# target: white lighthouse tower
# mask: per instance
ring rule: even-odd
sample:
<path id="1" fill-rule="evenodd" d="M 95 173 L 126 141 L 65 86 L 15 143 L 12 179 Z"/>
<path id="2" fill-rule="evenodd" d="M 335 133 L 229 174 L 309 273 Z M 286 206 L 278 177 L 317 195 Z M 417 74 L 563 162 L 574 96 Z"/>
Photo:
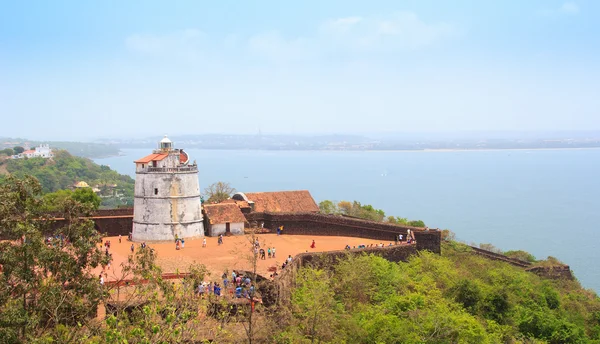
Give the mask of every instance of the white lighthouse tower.
<path id="1" fill-rule="evenodd" d="M 136 167 L 136 174 L 134 198 L 134 212 L 132 238 L 136 242 L 151 241 L 172 241 L 176 238 L 190 238 L 204 236 L 203 219 L 201 208 L 197 163 L 189 164 L 189 156 L 181 149 L 174 149 L 170 140 L 166 136 L 160 141 L 158 149 L 154 150 L 152 154 L 135 161 Z"/>

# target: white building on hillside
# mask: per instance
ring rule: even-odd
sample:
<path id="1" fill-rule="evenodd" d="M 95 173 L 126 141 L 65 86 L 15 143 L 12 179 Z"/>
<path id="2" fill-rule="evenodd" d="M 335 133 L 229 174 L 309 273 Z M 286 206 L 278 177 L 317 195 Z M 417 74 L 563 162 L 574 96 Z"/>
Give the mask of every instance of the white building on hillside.
<path id="1" fill-rule="evenodd" d="M 39 146 L 34 149 L 27 150 L 19 154 L 13 156 L 14 159 L 25 158 L 33 158 L 35 157 L 50 158 L 54 157 L 54 155 L 48 144 L 40 144 Z"/>

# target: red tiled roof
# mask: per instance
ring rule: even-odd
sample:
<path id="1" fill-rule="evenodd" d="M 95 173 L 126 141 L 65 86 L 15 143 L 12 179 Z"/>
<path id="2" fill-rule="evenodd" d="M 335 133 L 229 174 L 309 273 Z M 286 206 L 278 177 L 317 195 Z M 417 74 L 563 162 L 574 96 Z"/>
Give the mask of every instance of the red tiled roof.
<path id="1" fill-rule="evenodd" d="M 22 153 L 23 154 L 31 154 L 35 153 L 35 150 L 27 150 Z"/>
<path id="2" fill-rule="evenodd" d="M 299 190 L 295 191 L 264 192 L 250 193 L 245 193 L 249 201 L 255 202 L 254 209 L 255 212 L 318 212 L 319 208 L 308 190 Z"/>
<path id="3" fill-rule="evenodd" d="M 221 202 L 220 204 L 235 204 L 239 206 L 241 208 L 248 208 L 251 206 L 245 201 L 235 200 L 231 198 Z"/>
<path id="4" fill-rule="evenodd" d="M 159 153 L 155 154 L 151 154 L 143 158 L 133 161 L 136 163 L 147 163 L 151 161 L 160 161 L 167 157 L 169 155 L 167 154 L 162 153 Z"/>
<path id="5" fill-rule="evenodd" d="M 246 220 L 245 216 L 242 213 L 237 205 L 232 203 L 221 203 L 219 204 L 214 204 L 204 205 L 204 210 L 210 224 L 214 224 L 233 223 L 245 222 Z"/>

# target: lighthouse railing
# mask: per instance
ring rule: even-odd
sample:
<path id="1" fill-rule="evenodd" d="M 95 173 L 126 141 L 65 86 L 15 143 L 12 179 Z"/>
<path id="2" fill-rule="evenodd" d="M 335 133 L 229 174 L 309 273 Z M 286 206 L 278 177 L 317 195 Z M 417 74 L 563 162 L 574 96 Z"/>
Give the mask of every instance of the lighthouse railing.
<path id="1" fill-rule="evenodd" d="M 187 165 L 189 166 L 175 167 L 149 167 L 147 168 L 147 172 L 160 172 L 164 173 L 171 172 L 175 173 L 180 172 L 194 172 L 198 171 L 198 170 L 197 166 L 191 166 Z"/>

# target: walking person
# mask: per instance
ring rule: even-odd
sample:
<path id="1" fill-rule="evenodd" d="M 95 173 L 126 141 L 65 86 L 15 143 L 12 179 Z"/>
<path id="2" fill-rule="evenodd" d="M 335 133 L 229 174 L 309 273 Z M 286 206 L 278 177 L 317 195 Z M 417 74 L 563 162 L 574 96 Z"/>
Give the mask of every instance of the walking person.
<path id="1" fill-rule="evenodd" d="M 130 251 L 131 249 L 131 253 L 134 253 L 134 244 L 131 244 Z"/>
<path id="2" fill-rule="evenodd" d="M 122 241 L 122 235 L 121 236 L 120 234 L 118 239 L 120 244 Z"/>
<path id="3" fill-rule="evenodd" d="M 203 238 L 203 240 L 202 247 L 206 247 L 206 238 Z"/>

